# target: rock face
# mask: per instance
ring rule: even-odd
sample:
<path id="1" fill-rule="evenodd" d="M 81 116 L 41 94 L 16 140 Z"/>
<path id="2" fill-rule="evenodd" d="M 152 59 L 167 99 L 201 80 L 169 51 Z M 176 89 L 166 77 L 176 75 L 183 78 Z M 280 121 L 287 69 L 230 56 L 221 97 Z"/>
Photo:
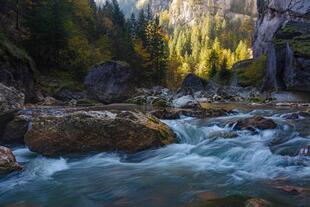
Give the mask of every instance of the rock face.
<path id="1" fill-rule="evenodd" d="M 174 142 L 175 135 L 166 125 L 162 123 L 156 118 L 150 115 L 146 115 L 138 112 L 122 111 L 79 111 L 56 116 L 54 115 L 43 115 L 35 118 L 32 122 L 32 126 L 25 136 L 25 143 L 32 151 L 37 152 L 46 156 L 53 156 L 64 155 L 72 153 L 83 153 L 95 151 L 123 151 L 127 153 L 133 153 L 152 148 L 157 148 L 164 145 L 169 144 Z"/>
<path id="2" fill-rule="evenodd" d="M 4 38 L 0 38 L 0 82 L 8 86 L 12 86 L 21 91 L 25 94 L 25 98 L 26 102 L 37 102 L 34 87 L 34 78 L 33 78 L 35 70 L 34 64 L 30 57 L 26 53 Z"/>
<path id="3" fill-rule="evenodd" d="M 1 140 L 7 123 L 14 119 L 14 112 L 15 112 L 23 108 L 25 99 L 24 94 L 11 87 L 8 87 L 0 83 L 0 142 Z"/>
<path id="4" fill-rule="evenodd" d="M 266 76 L 263 86 L 263 90 L 272 90 L 277 89 L 281 90 L 304 91 L 310 91 L 310 40 L 309 36 L 310 28 L 310 1 L 306 0 L 258 0 L 257 3 L 259 15 L 255 33 L 253 50 L 256 58 L 264 54 L 268 56 Z"/>
<path id="5" fill-rule="evenodd" d="M 24 136 L 26 133 L 28 129 L 29 123 L 29 121 L 25 119 L 24 118 L 24 117 L 20 115 L 18 116 L 17 116 L 4 127 L 3 134 L 2 138 L 0 139 L 0 143 L 5 144 L 24 144 Z"/>
<path id="6" fill-rule="evenodd" d="M 121 102 L 126 100 L 132 95 L 134 91 L 133 78 L 133 71 L 127 63 L 110 61 L 108 62 L 94 66 L 88 74 L 86 78 L 84 83 L 88 92 L 90 97 L 101 102 L 106 103 L 112 103 Z"/>
<path id="7" fill-rule="evenodd" d="M 22 166 L 17 163 L 15 158 L 10 149 L 6 148 L 7 147 L 0 146 L 0 174 L 7 173 L 9 173 L 13 171 L 18 171 L 22 169 Z"/>
<path id="8" fill-rule="evenodd" d="M 24 94 L 18 91 L 14 88 L 12 87 L 8 87 L 0 83 L 0 115 L 3 114 L 10 113 L 21 109 L 24 105 L 25 99 Z"/>

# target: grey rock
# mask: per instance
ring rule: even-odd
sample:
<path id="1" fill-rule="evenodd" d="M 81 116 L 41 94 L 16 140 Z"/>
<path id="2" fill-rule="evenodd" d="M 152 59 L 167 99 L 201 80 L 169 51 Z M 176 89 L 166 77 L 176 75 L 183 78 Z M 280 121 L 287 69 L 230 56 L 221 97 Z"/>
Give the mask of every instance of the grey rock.
<path id="1" fill-rule="evenodd" d="M 87 76 L 84 83 L 86 87 L 88 94 L 90 97 L 103 103 L 115 103 L 124 101 L 128 99 L 134 92 L 133 75 L 133 71 L 127 63 L 111 61 L 105 63 L 94 66 L 90 71 Z"/>

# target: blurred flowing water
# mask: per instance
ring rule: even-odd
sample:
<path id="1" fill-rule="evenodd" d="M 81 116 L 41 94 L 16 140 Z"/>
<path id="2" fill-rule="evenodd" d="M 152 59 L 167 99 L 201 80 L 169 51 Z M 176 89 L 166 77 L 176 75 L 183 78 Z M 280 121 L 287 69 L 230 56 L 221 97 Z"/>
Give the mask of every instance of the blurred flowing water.
<path id="1" fill-rule="evenodd" d="M 14 153 L 18 161 L 26 167 L 23 172 L 0 177 L 0 206 L 8 206 L 20 204 L 24 206 L 105 206 L 146 206 L 150 207 L 155 206 L 167 207 L 176 206 L 192 206 L 204 192 L 221 197 L 236 195 L 251 196 L 265 199 L 272 202 L 274 206 L 309 206 L 310 198 L 310 158 L 298 154 L 299 150 L 304 146 L 310 145 L 310 117 L 301 117 L 297 120 L 285 120 L 283 116 L 294 111 L 287 109 L 248 109 L 238 110 L 232 115 L 216 118 L 202 120 L 185 117 L 179 120 L 162 120 L 171 127 L 178 136 L 180 143 L 171 145 L 160 149 L 147 151 L 132 155 L 127 155 L 120 153 L 108 153 L 92 154 L 59 158 L 46 158 L 31 152 L 26 148 L 15 148 Z M 240 131 L 234 132 L 228 123 L 243 117 L 250 117 L 256 115 L 262 115 L 273 120 L 278 123 L 277 129 L 261 131 L 254 133 L 247 131 Z M 304 190 L 301 192 L 287 192 L 282 189 L 286 186 L 298 186 Z M 234 138 L 229 138 L 233 134 Z"/>

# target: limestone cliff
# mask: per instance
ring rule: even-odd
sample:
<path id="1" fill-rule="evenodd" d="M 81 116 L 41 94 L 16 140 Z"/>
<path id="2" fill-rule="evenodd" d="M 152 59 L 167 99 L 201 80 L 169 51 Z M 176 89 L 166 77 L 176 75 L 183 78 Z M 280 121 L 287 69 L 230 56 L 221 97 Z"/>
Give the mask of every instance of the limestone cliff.
<path id="1" fill-rule="evenodd" d="M 254 57 L 258 57 L 266 53 L 268 58 L 267 64 L 266 75 L 263 86 L 263 90 L 281 90 L 304 91 L 310 91 L 310 6 L 310 0 L 257 0 L 257 5 L 259 16 L 257 22 L 253 48 L 254 52 Z"/>
<path id="2" fill-rule="evenodd" d="M 256 16 L 256 7 L 255 0 L 118 0 L 123 11 L 129 15 L 128 12 L 132 12 L 143 8 L 146 9 L 149 4 L 153 13 L 157 14 L 165 10 L 169 11 L 169 18 L 172 24 L 182 23 L 186 24 L 195 22 L 200 21 L 203 16 L 208 13 L 214 14 L 218 13 L 223 16 L 227 16 L 232 19 L 241 18 L 245 15 L 252 16 Z"/>

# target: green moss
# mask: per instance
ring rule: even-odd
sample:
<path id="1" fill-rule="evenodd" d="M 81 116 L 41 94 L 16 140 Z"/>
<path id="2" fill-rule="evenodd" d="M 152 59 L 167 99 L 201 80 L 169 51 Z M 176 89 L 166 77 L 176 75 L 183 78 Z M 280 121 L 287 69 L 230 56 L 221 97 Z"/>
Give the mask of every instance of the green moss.
<path id="1" fill-rule="evenodd" d="M 167 101 L 163 99 L 155 99 L 152 104 L 154 107 L 160 107 L 158 108 L 163 107 L 167 107 L 168 105 Z"/>
<path id="2" fill-rule="evenodd" d="M 298 56 L 303 57 L 310 58 L 310 24 L 308 23 L 302 23 L 290 22 L 283 28 L 278 32 L 273 41 L 274 41 L 276 47 L 284 47 L 287 43 L 291 47 L 294 52 L 295 55 Z"/>
<path id="3" fill-rule="evenodd" d="M 263 79 L 265 75 L 266 65 L 267 61 L 267 57 L 264 55 L 262 55 L 262 56 L 255 60 L 251 63 L 246 65 L 245 67 L 237 69 L 237 75 L 239 79 L 239 84 L 244 87 L 251 86 L 259 86 L 262 82 Z"/>
<path id="4" fill-rule="evenodd" d="M 27 53 L 22 49 L 18 47 L 7 39 L 4 33 L 0 33 L 0 60 L 5 62 L 9 62 L 10 64 L 14 65 L 22 63 L 28 65 L 30 69 L 34 72 L 36 72 L 35 67 L 35 65 L 33 61 Z"/>
<path id="5" fill-rule="evenodd" d="M 162 141 L 169 140 L 169 132 L 166 131 L 168 130 L 161 128 L 160 127 L 159 132 L 161 136 L 161 139 Z"/>
<path id="6" fill-rule="evenodd" d="M 160 124 L 160 122 L 156 117 L 149 115 L 148 118 L 149 121 L 156 124 Z"/>
<path id="7" fill-rule="evenodd" d="M 54 96 L 59 92 L 64 89 L 66 89 L 74 91 L 81 91 L 85 88 L 84 87 L 83 83 L 78 81 L 73 78 L 74 76 L 69 72 L 58 70 L 54 70 L 47 75 L 49 76 L 41 75 L 37 77 L 37 82 L 40 84 L 44 91 L 45 91 L 52 96 Z"/>
<path id="8" fill-rule="evenodd" d="M 255 103 L 266 103 L 268 100 L 264 98 L 256 97 L 252 98 L 250 98 L 249 97 L 248 102 Z"/>

